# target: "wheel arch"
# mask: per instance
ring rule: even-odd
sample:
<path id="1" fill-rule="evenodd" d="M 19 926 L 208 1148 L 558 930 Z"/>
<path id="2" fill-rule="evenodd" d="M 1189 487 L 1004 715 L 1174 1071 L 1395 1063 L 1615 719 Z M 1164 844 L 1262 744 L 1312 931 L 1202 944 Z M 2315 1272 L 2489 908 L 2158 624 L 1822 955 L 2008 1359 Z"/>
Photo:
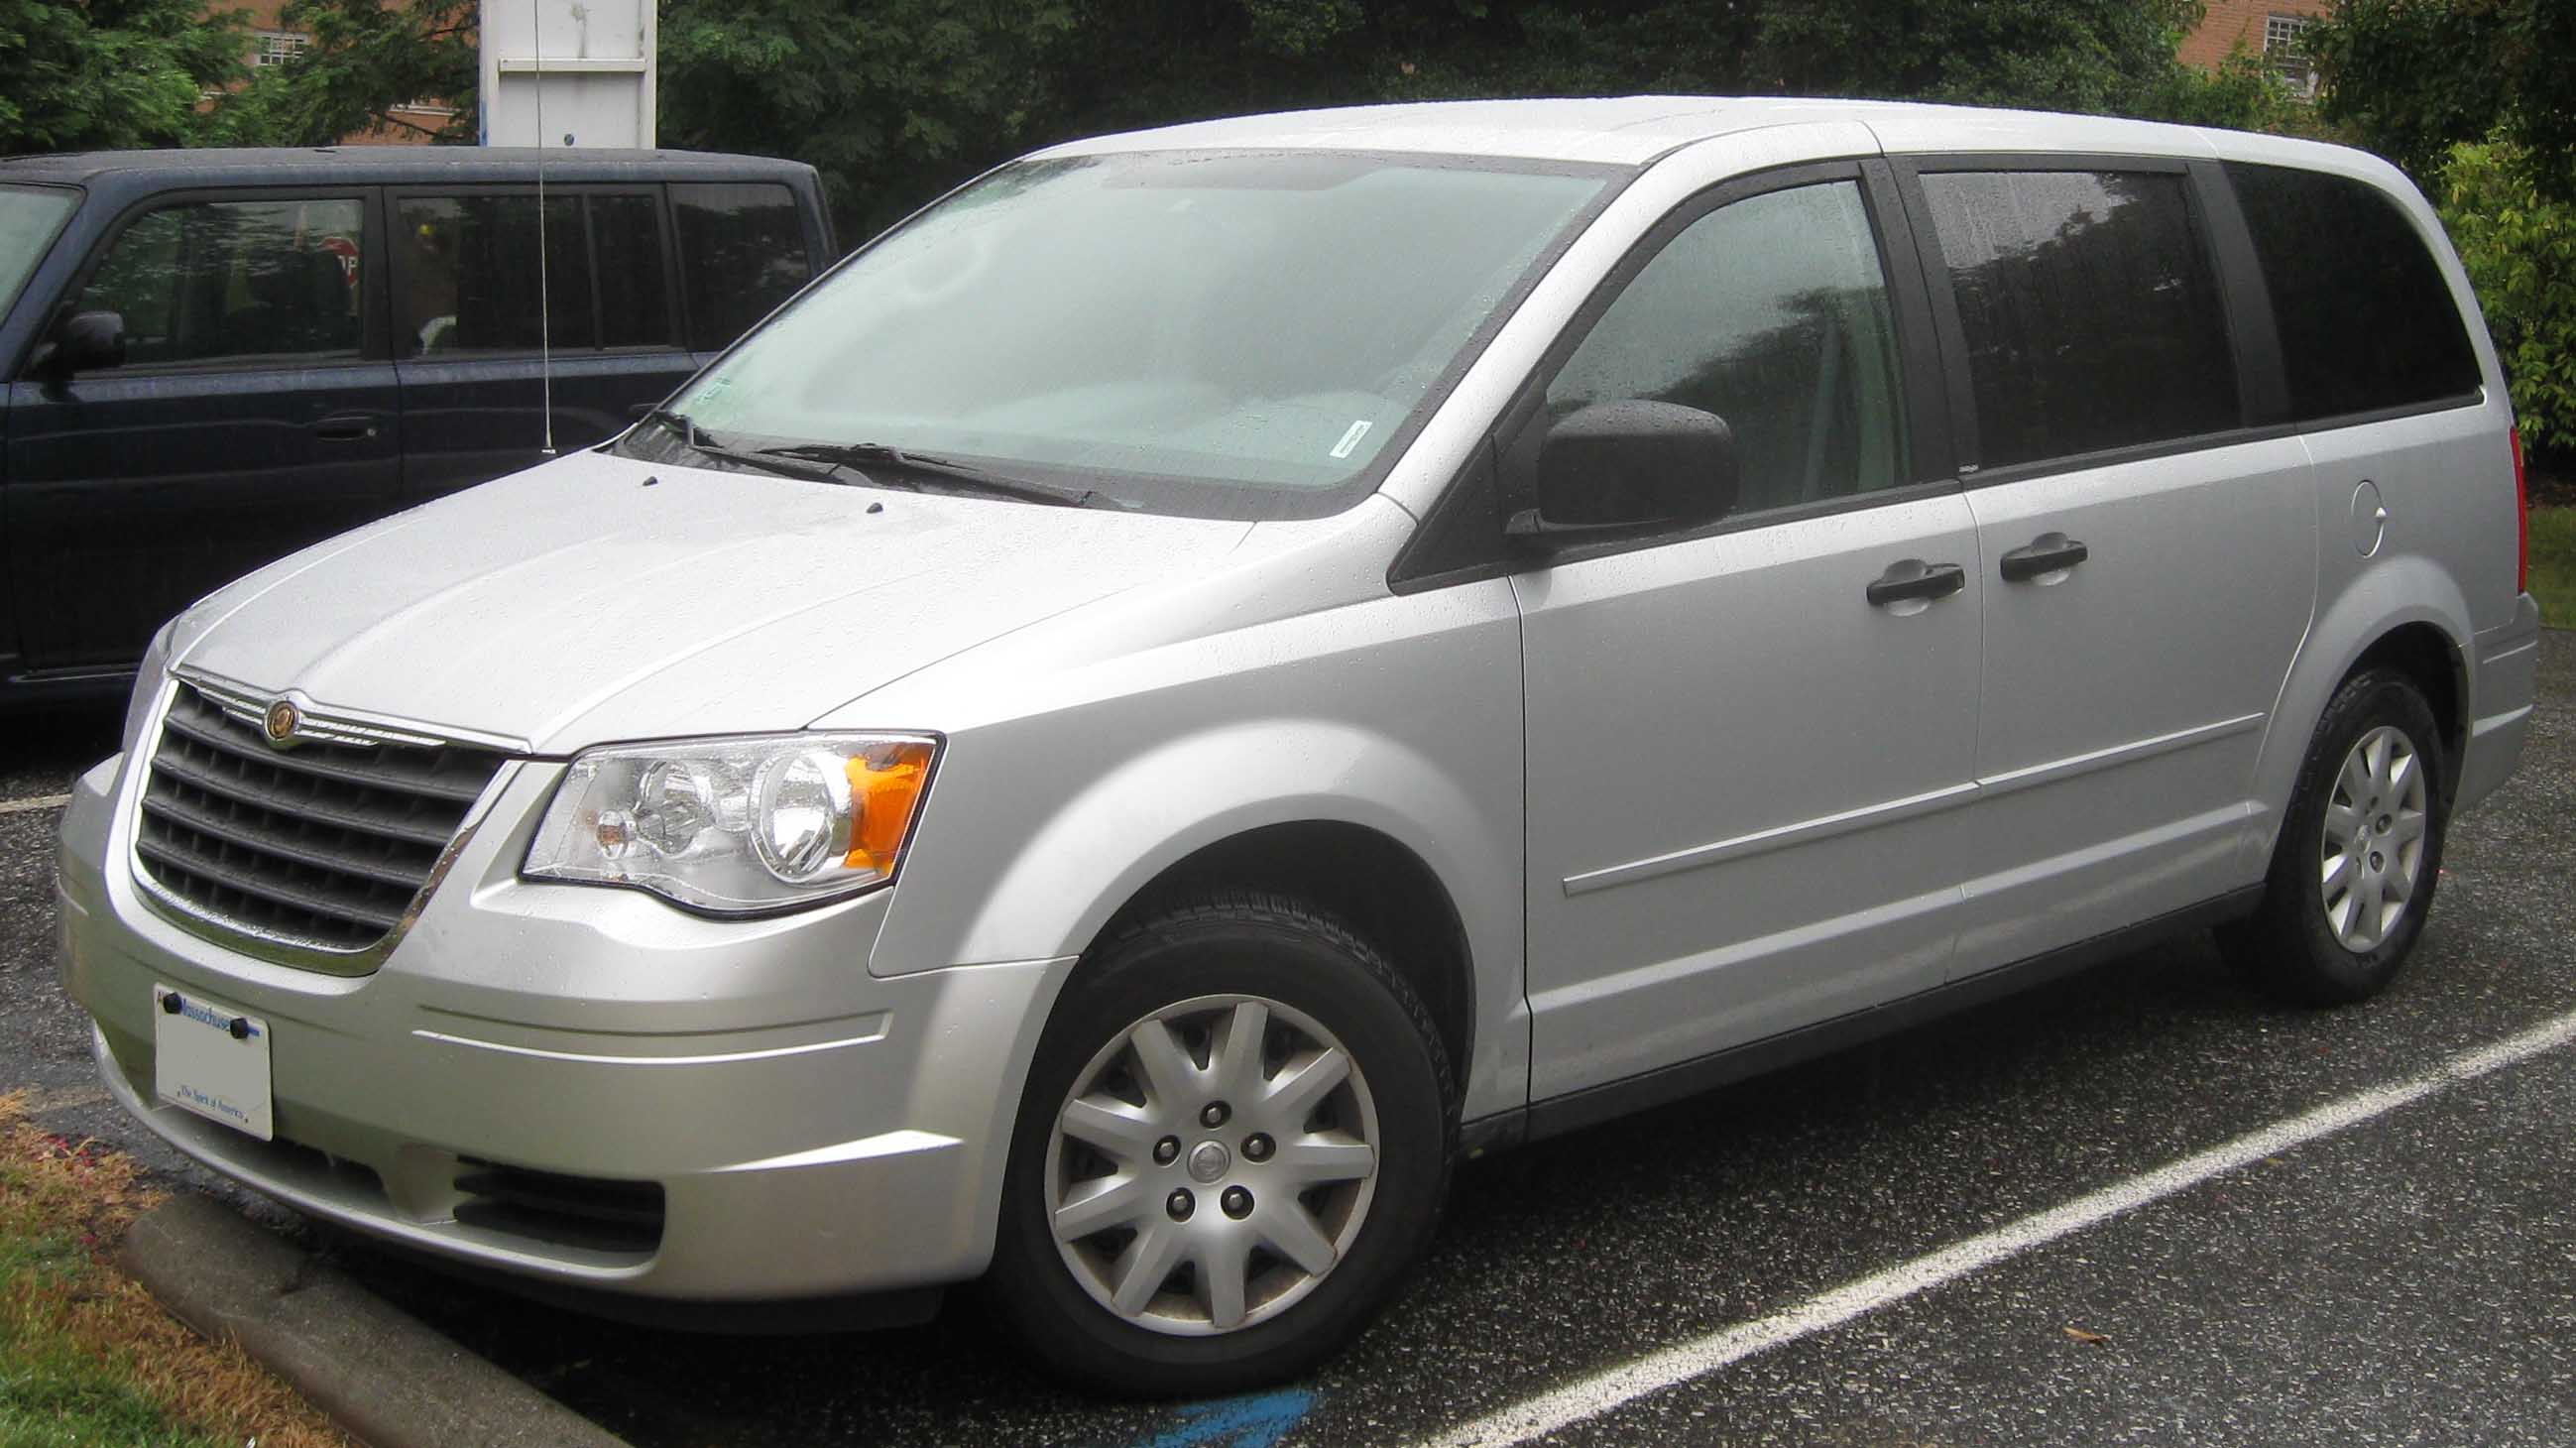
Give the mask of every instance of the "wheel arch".
<path id="1" fill-rule="evenodd" d="M 1216 840 L 1173 862 L 1132 894 L 1099 930 L 1094 945 L 1168 903 L 1199 897 L 1233 886 L 1271 890 L 1290 895 L 1345 924 L 1375 945 L 1423 998 L 1454 1071 L 1473 1058 L 1476 990 L 1466 927 L 1444 882 L 1416 852 L 1383 831 L 1337 819 L 1306 819 L 1258 827 Z"/>
<path id="2" fill-rule="evenodd" d="M 2263 874 L 2312 737 L 2336 689 L 2359 670 L 2384 664 L 2407 673 L 2425 694 L 2441 729 L 2447 788 L 2453 788 L 2475 701 L 2475 682 L 2466 642 L 2471 636 L 2467 601 L 2449 575 L 2425 558 L 2394 559 L 2362 576 L 2322 609 L 2286 678 L 2256 768 L 2253 798 L 2266 809 L 2266 825 L 2249 844 L 2249 878 Z"/>
<path id="3" fill-rule="evenodd" d="M 2456 790 L 2460 765 L 2467 737 L 2467 665 L 2465 648 L 2441 628 L 2425 619 L 2398 624 L 2369 644 L 2338 678 L 2337 683 L 2375 667 L 2390 667 L 2407 676 L 2424 696 L 2440 729 L 2445 790 Z"/>
<path id="4" fill-rule="evenodd" d="M 935 802 L 924 822 L 923 858 L 910 860 L 868 965 L 880 977 L 977 962 L 1082 957 L 1134 911 L 1188 883 L 1219 883 L 1299 894 L 1369 936 L 1409 977 L 1435 1015 L 1468 1120 L 1525 1105 L 1528 1040 L 1521 985 L 1521 825 L 1517 748 L 1470 748 L 1438 758 L 1380 730 L 1347 721 L 1289 716 L 1230 722 L 1156 742 L 1043 803 L 1030 797 L 1026 773 L 955 769 L 977 792 Z"/>

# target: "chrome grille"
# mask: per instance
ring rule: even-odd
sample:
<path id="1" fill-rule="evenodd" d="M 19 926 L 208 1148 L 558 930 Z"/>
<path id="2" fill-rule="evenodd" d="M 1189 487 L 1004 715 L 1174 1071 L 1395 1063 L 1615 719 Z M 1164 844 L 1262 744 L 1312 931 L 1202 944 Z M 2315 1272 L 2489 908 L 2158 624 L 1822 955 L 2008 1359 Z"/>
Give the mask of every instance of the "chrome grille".
<path id="1" fill-rule="evenodd" d="M 301 946 L 344 952 L 364 951 L 396 927 L 505 757 L 496 751 L 454 745 L 342 742 L 337 736 L 275 749 L 229 697 L 182 682 L 175 690 L 151 762 L 136 837 L 137 862 L 149 879 L 193 912 L 248 933 Z"/>

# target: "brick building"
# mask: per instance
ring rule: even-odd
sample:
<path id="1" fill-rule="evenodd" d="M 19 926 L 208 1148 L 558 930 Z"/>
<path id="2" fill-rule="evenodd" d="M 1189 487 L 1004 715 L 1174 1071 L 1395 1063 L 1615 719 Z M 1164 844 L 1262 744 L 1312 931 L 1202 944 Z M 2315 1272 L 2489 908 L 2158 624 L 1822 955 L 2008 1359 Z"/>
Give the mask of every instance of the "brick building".
<path id="1" fill-rule="evenodd" d="M 287 0 L 242 0 L 236 7 L 244 11 L 252 48 L 247 59 L 253 69 L 283 63 L 305 48 L 310 37 L 288 27 L 280 15 Z M 456 110 L 435 98 L 422 98 L 392 111 L 397 124 L 344 137 L 343 144 L 403 144 L 424 142 L 458 118 Z M 237 8 L 228 4 L 217 8 Z"/>
<path id="2" fill-rule="evenodd" d="M 2183 40 L 2179 53 L 2183 62 L 2214 70 L 2238 47 L 2266 56 L 2301 93 L 2313 94 L 2314 78 L 2299 41 L 2300 32 L 2333 8 L 2333 0 L 2209 0 L 2205 20 Z"/>

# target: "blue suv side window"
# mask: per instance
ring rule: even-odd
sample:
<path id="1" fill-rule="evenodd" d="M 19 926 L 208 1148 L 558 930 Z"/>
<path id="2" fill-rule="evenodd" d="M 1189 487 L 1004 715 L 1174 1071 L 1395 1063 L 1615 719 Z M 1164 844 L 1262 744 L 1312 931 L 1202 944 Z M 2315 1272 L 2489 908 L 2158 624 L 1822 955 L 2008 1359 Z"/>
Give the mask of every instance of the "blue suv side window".
<path id="1" fill-rule="evenodd" d="M 358 355 L 363 337 L 364 206 L 357 198 L 298 198 L 231 202 L 189 202 L 152 210 L 127 227 L 87 283 L 80 307 L 119 312 L 125 321 L 128 365 L 278 358 L 315 359 Z"/>
<path id="2" fill-rule="evenodd" d="M 396 206 L 400 267 L 397 273 L 398 352 L 404 357 L 537 352 L 543 344 L 559 351 L 605 348 L 669 348 L 673 341 L 658 200 L 645 193 L 553 194 L 546 197 L 542 232 L 546 269 L 542 280 L 536 265 L 541 227 L 533 192 L 401 197 Z"/>
<path id="3" fill-rule="evenodd" d="M 700 351 L 721 350 L 809 280 L 811 273 L 802 221 L 788 187 L 769 183 L 674 183 L 670 188 L 681 252 L 681 274 L 689 320 L 689 346 Z"/>

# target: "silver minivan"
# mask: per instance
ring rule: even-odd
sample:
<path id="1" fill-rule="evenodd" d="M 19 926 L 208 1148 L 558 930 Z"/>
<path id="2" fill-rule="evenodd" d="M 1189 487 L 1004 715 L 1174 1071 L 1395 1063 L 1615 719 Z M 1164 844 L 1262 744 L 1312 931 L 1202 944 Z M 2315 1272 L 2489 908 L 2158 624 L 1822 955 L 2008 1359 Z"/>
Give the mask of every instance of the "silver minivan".
<path id="1" fill-rule="evenodd" d="M 117 755 L 81 779 L 61 832 L 63 968 L 116 1098 L 191 1156 L 305 1212 L 546 1289 L 688 1307 L 858 1296 L 898 1313 L 978 1277 L 1039 1359 L 1084 1382 L 1134 1392 L 1211 1392 L 1301 1371 L 1365 1323 L 1426 1244 L 1454 1161 L 1665 1100 L 2097 961 L 2153 934 L 2211 927 L 2255 986 L 2325 1004 L 2383 988 L 2426 928 L 2447 821 L 2514 769 L 2532 702 L 2538 611 L 2522 586 L 2516 434 L 2493 348 L 2433 212 L 2385 162 L 2310 142 L 2089 118 L 1840 102 L 1635 98 L 1411 106 L 1220 121 L 1054 147 L 967 184 L 829 272 L 622 438 L 321 543 L 198 602 L 155 640 Z"/>

